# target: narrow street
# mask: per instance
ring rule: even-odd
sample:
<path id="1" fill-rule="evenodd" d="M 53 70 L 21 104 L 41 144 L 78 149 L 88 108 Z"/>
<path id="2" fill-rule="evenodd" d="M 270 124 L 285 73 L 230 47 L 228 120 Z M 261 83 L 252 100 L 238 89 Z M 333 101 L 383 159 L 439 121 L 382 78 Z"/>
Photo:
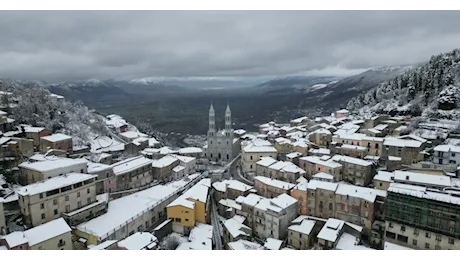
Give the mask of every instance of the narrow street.
<path id="1" fill-rule="evenodd" d="M 213 196 L 213 194 L 211 194 L 211 224 L 213 228 L 213 243 L 215 246 L 214 250 L 223 250 L 222 241 L 223 234 L 222 227 L 219 221 L 218 215 L 215 203 Z"/>

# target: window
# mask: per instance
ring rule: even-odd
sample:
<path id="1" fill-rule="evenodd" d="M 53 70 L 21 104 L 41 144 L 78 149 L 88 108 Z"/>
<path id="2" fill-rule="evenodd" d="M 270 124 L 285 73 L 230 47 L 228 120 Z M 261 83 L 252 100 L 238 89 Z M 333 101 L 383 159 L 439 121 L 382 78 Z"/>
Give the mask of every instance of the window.
<path id="1" fill-rule="evenodd" d="M 299 237 L 300 238 L 302 238 L 302 234 L 300 232 Z"/>
<path id="2" fill-rule="evenodd" d="M 417 240 L 413 239 L 412 244 L 415 246 L 417 246 Z"/>
<path id="3" fill-rule="evenodd" d="M 77 192 L 77 198 L 81 197 L 80 196 L 80 192 Z"/>
<path id="4" fill-rule="evenodd" d="M 389 222 L 389 227 L 392 228 L 393 228 L 393 223 L 391 222 Z"/>
<path id="5" fill-rule="evenodd" d="M 454 238 L 449 238 L 448 240 L 449 244 L 453 245 L 454 243 Z"/>
<path id="6" fill-rule="evenodd" d="M 189 220 L 190 219 L 185 219 L 185 222 L 188 222 Z"/>
<path id="7" fill-rule="evenodd" d="M 405 226 L 401 226 L 401 231 L 404 232 L 405 230 Z"/>
<path id="8" fill-rule="evenodd" d="M 43 193 L 40 193 L 39 195 L 40 199 L 43 199 Z"/>
<path id="9" fill-rule="evenodd" d="M 65 196 L 65 201 L 69 201 L 69 196 Z"/>
<path id="10" fill-rule="evenodd" d="M 441 250 L 441 247 L 437 245 L 435 245 L 435 250 Z"/>
<path id="11" fill-rule="evenodd" d="M 58 210 L 56 209 L 54 209 L 54 215 L 58 215 Z"/>
<path id="12" fill-rule="evenodd" d="M 70 212 L 70 206 L 68 204 L 66 207 L 66 212 Z"/>
<path id="13" fill-rule="evenodd" d="M 181 222 L 181 218 L 175 218 L 175 222 L 179 222 L 180 223 Z"/>
<path id="14" fill-rule="evenodd" d="M 90 189 L 88 187 L 87 192 L 87 194 L 90 194 Z"/>
<path id="15" fill-rule="evenodd" d="M 380 188 L 382 185 L 381 181 L 379 184 Z"/>
<path id="16" fill-rule="evenodd" d="M 441 241 L 442 240 L 442 236 L 440 235 L 436 235 L 436 241 Z"/>
<path id="17" fill-rule="evenodd" d="M 40 206 L 41 209 L 44 209 L 44 203 L 41 203 Z"/>
<path id="18" fill-rule="evenodd" d="M 53 205 L 57 205 L 57 199 L 54 199 L 53 201 Z"/>
<path id="19" fill-rule="evenodd" d="M 429 249 L 430 247 L 429 243 L 425 243 L 425 249 Z"/>
<path id="20" fill-rule="evenodd" d="M 87 203 L 90 204 L 91 204 L 91 198 L 87 198 Z"/>
<path id="21" fill-rule="evenodd" d="M 42 219 L 45 219 L 45 213 L 42 213 L 41 216 Z"/>
<path id="22" fill-rule="evenodd" d="M 81 206 L 81 201 L 78 201 L 77 203 L 77 207 L 80 208 Z"/>
<path id="23" fill-rule="evenodd" d="M 419 234 L 419 230 L 418 229 L 414 229 L 414 235 L 418 236 Z"/>
<path id="24" fill-rule="evenodd" d="M 250 160 L 253 160 L 253 156 L 250 156 Z"/>
<path id="25" fill-rule="evenodd" d="M 426 233 L 425 237 L 428 238 L 432 237 L 431 236 L 431 233 L 430 232 L 426 232 Z"/>

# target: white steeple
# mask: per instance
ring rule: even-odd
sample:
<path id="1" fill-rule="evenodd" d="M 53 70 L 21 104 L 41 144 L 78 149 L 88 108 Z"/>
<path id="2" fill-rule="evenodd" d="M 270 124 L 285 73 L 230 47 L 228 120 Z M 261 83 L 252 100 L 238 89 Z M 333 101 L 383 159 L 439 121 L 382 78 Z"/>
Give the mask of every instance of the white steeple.
<path id="1" fill-rule="evenodd" d="M 230 136 L 231 130 L 232 132 L 231 121 L 231 111 L 228 103 L 227 101 L 227 105 L 225 113 L 225 130 L 227 134 L 227 136 Z"/>
<path id="2" fill-rule="evenodd" d="M 213 136 L 214 136 L 216 131 L 215 128 L 215 112 L 213 107 L 212 100 L 211 103 L 209 111 L 209 124 L 208 135 Z"/>

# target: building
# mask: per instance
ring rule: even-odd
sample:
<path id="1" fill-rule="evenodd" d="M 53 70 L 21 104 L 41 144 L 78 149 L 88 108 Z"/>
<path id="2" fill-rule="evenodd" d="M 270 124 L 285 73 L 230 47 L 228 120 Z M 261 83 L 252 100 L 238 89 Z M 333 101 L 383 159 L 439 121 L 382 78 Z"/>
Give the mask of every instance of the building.
<path id="1" fill-rule="evenodd" d="M 121 240 L 137 232 L 146 231 L 163 222 L 166 216 L 166 206 L 178 197 L 180 192 L 196 183 L 200 179 L 197 175 L 193 175 L 186 179 L 181 180 L 162 185 L 157 185 L 135 193 L 113 200 L 108 203 L 108 209 L 107 213 L 79 225 L 75 229 L 75 236 L 84 241 L 86 245 L 96 245 L 109 240 Z"/>
<path id="2" fill-rule="evenodd" d="M 141 187 L 149 184 L 153 181 L 152 170 L 152 160 L 149 159 L 142 156 L 127 159 L 111 165 L 116 179 L 116 185 L 118 191 Z"/>
<path id="3" fill-rule="evenodd" d="M 40 138 L 42 137 L 49 136 L 51 133 L 51 131 L 45 128 L 41 127 L 32 127 L 26 126 L 28 127 L 24 127 L 25 137 L 29 139 L 32 139 L 33 141 L 34 146 L 38 148 L 40 145 Z"/>
<path id="4" fill-rule="evenodd" d="M 340 246 L 342 237 L 345 236 L 349 241 L 347 234 L 351 236 L 352 241 L 351 245 L 354 245 L 356 240 L 359 240 L 361 236 L 362 227 L 337 219 L 333 218 L 329 218 L 320 231 L 317 236 L 318 241 L 318 245 L 322 250 L 337 249 L 343 250 L 350 249 L 357 249 L 355 248 L 345 248 Z"/>
<path id="5" fill-rule="evenodd" d="M 65 213 L 69 213 L 87 206 L 96 202 L 96 176 L 87 174 L 75 173 L 70 173 L 65 175 L 56 177 L 22 187 L 18 192 L 20 210 L 26 225 L 31 226 L 37 226 L 50 221 L 61 217 Z"/>
<path id="6" fill-rule="evenodd" d="M 197 223 L 201 223 L 205 224 L 209 223 L 209 219 L 210 199 L 209 201 L 211 181 L 208 177 L 208 179 L 203 179 L 172 202 L 167 207 L 167 217 L 173 221 L 173 231 L 179 233 L 188 234 Z"/>
<path id="7" fill-rule="evenodd" d="M 263 198 L 254 206 L 254 221 L 253 232 L 255 229 L 255 236 L 261 239 L 273 238 L 278 239 L 285 239 L 288 233 L 287 230 L 292 221 L 297 217 L 297 213 L 296 206 L 297 200 L 286 194 L 282 194 L 277 197 L 271 199 Z"/>
<path id="8" fill-rule="evenodd" d="M 88 166 L 87 165 L 87 160 L 83 159 L 74 159 L 55 157 L 47 157 L 43 159 L 45 160 L 30 163 L 28 162 L 24 162 L 19 165 L 20 172 L 19 173 L 19 183 L 22 185 L 26 185 L 41 181 L 66 174 L 72 172 L 83 173 L 87 173 Z"/>
<path id="9" fill-rule="evenodd" d="M 312 180 L 308 183 L 307 187 L 308 215 L 323 218 L 330 218 L 335 216 L 335 191 L 337 190 L 338 184 L 334 183 Z"/>
<path id="10" fill-rule="evenodd" d="M 256 166 L 255 171 L 257 175 L 268 176 L 269 176 L 269 166 L 270 166 L 278 162 L 277 160 L 271 157 L 261 157 L 259 161 L 256 162 Z"/>
<path id="11" fill-rule="evenodd" d="M 229 199 L 234 200 L 238 198 L 240 196 L 246 196 L 250 193 L 253 188 L 253 187 L 245 184 L 237 180 L 224 180 L 220 182 L 213 182 L 212 186 L 214 190 L 214 197 L 216 201 L 220 201 L 222 199 Z"/>
<path id="12" fill-rule="evenodd" d="M 227 249 L 230 250 L 264 250 L 264 247 L 261 245 L 257 243 L 246 240 L 240 239 L 240 240 L 233 242 L 228 243 L 227 245 Z"/>
<path id="13" fill-rule="evenodd" d="M 256 194 L 251 193 L 245 197 L 239 197 L 234 201 L 237 203 L 241 205 L 241 209 L 237 210 L 236 209 L 236 214 L 240 215 L 246 218 L 245 222 L 244 223 L 250 227 L 253 231 L 253 236 L 255 233 L 254 227 L 255 223 L 254 220 L 255 212 L 254 214 L 255 206 L 264 198 Z"/>
<path id="14" fill-rule="evenodd" d="M 179 160 L 171 155 L 168 155 L 153 161 L 151 165 L 152 165 L 153 178 L 157 180 L 168 181 L 174 180 L 173 179 L 173 169 L 178 166 L 180 164 Z"/>
<path id="15" fill-rule="evenodd" d="M 298 178 L 302 176 L 304 176 L 305 172 L 304 170 L 293 163 L 291 162 L 289 162 L 279 161 L 275 163 L 268 166 L 268 174 L 264 176 L 292 183 L 295 183 Z"/>
<path id="16" fill-rule="evenodd" d="M 294 163 L 295 165 L 299 165 L 299 159 L 303 154 L 299 152 L 293 152 L 286 155 L 286 161 Z"/>
<path id="17" fill-rule="evenodd" d="M 307 179 L 311 179 L 314 174 L 321 172 L 327 173 L 334 176 L 334 181 L 338 181 L 342 180 L 342 173 L 341 175 L 342 165 L 330 159 L 324 160 L 320 157 L 316 156 L 306 156 L 308 157 L 303 157 L 299 159 L 299 166 L 306 171 L 305 176 Z"/>
<path id="18" fill-rule="evenodd" d="M 459 146 L 449 145 L 439 145 L 433 148 L 434 152 L 433 163 L 438 164 L 444 165 L 451 164 L 460 165 L 460 148 Z"/>
<path id="19" fill-rule="evenodd" d="M 188 239 L 189 242 L 183 243 L 182 243 L 175 249 L 178 250 L 212 250 L 212 242 L 213 230 L 213 226 L 205 224 L 199 223 L 197 223 L 197 224 L 190 232 Z"/>
<path id="20" fill-rule="evenodd" d="M 297 201 L 297 211 L 298 215 L 308 215 L 307 195 L 307 191 L 308 181 L 306 180 L 295 185 L 290 192 L 290 196 L 296 199 Z"/>
<path id="21" fill-rule="evenodd" d="M 16 231 L 0 238 L 0 247 L 5 245 L 8 250 L 73 250 L 71 229 L 62 217 L 52 221 L 22 232 Z"/>
<path id="22" fill-rule="evenodd" d="M 456 250 L 460 249 L 460 228 L 458 224 L 460 205 L 460 198 L 446 192 L 431 190 L 424 187 L 396 183 L 392 183 L 388 190 L 386 209 L 385 227 L 386 231 L 385 236 L 385 241 L 399 245 L 416 249 L 443 250 L 451 249 Z"/>
<path id="23" fill-rule="evenodd" d="M 228 104 L 225 112 L 225 129 L 223 130 L 216 131 L 215 118 L 215 111 L 211 102 L 209 113 L 209 127 L 207 135 L 207 145 L 205 153 L 205 157 L 212 161 L 230 161 L 236 156 L 237 152 L 233 145 L 234 143 L 234 133 L 232 128 L 231 119 L 231 112 L 230 108 Z"/>
<path id="24" fill-rule="evenodd" d="M 187 148 L 182 148 L 178 150 L 178 153 L 181 155 L 190 157 L 201 158 L 203 154 L 203 150 L 201 148 L 195 147 L 185 147 Z"/>
<path id="25" fill-rule="evenodd" d="M 158 245 L 158 239 L 153 235 L 147 232 L 137 232 L 132 235 L 118 242 L 117 248 L 123 250 L 150 250 L 155 249 Z"/>
<path id="26" fill-rule="evenodd" d="M 132 142 L 137 139 L 140 138 L 146 138 L 148 141 L 148 135 L 141 133 L 137 131 L 126 131 L 119 134 L 120 137 L 127 142 Z"/>
<path id="27" fill-rule="evenodd" d="M 323 128 L 321 128 L 309 133 L 308 140 L 318 146 L 325 147 L 329 147 L 329 146 L 332 141 L 332 135 L 331 131 L 328 130 Z"/>
<path id="28" fill-rule="evenodd" d="M 249 144 L 242 149 L 242 172 L 244 173 L 255 172 L 256 170 L 256 166 L 258 161 L 264 157 L 270 157 L 274 159 L 276 159 L 278 153 L 275 147 L 271 146 L 261 145 L 260 146 L 256 143 L 252 142 L 254 143 Z"/>
<path id="29" fill-rule="evenodd" d="M 116 180 L 115 176 L 113 172 L 113 166 L 99 163 L 94 163 L 88 162 L 88 174 L 95 175 L 97 175 L 96 184 L 96 190 L 97 194 L 110 193 L 114 191 L 116 191 L 117 186 L 116 185 Z"/>
<path id="30" fill-rule="evenodd" d="M 195 157 L 180 155 L 176 155 L 172 154 L 169 156 L 172 156 L 178 159 L 179 161 L 179 165 L 184 167 L 184 173 L 185 175 L 189 175 L 195 173 L 197 169 L 197 158 Z"/>
<path id="31" fill-rule="evenodd" d="M 412 164 L 423 160 L 424 156 L 422 152 L 425 147 L 425 143 L 421 141 L 408 138 L 408 139 L 401 137 L 386 137 L 383 145 L 385 146 L 384 155 L 387 156 L 393 156 L 402 158 L 401 163 L 404 164 Z"/>
<path id="32" fill-rule="evenodd" d="M 58 134 L 54 134 L 47 136 L 40 137 L 40 150 L 41 152 L 45 152 L 49 150 L 50 149 L 62 150 L 71 153 L 73 148 L 73 146 L 72 137 L 64 134 L 56 133 Z"/>
<path id="33" fill-rule="evenodd" d="M 284 243 L 282 240 L 271 238 L 267 238 L 264 244 L 264 248 L 267 250 L 280 250 Z"/>
<path id="34" fill-rule="evenodd" d="M 339 118 L 343 118 L 348 117 L 350 112 L 349 111 L 345 109 L 342 109 L 335 112 L 335 117 L 339 119 Z"/>
<path id="35" fill-rule="evenodd" d="M 293 189 L 295 185 L 295 184 L 290 183 L 270 178 L 262 176 L 258 176 L 254 177 L 255 182 L 254 183 L 254 187 L 257 191 L 257 193 L 263 197 L 269 198 L 273 198 L 278 196 L 282 194 L 289 194 L 292 188 Z"/>
<path id="36" fill-rule="evenodd" d="M 236 215 L 231 218 L 223 222 L 223 243 L 226 244 L 237 241 L 241 239 L 250 239 L 251 237 L 252 232 L 251 228 L 243 224 L 246 218 L 242 216 Z"/>
<path id="37" fill-rule="evenodd" d="M 383 171 L 378 171 L 376 175 L 374 176 L 373 181 L 373 185 L 375 189 L 384 190 L 388 190 L 390 184 L 394 182 L 394 174 L 393 172 Z"/>
<path id="38" fill-rule="evenodd" d="M 332 175 L 322 172 L 320 172 L 313 175 L 312 180 L 317 180 L 327 182 L 334 182 L 334 177 Z"/>
<path id="39" fill-rule="evenodd" d="M 293 145 L 292 141 L 288 139 L 283 137 L 279 137 L 274 140 L 274 146 L 277 150 L 279 154 L 285 155 L 293 150 Z"/>
<path id="40" fill-rule="evenodd" d="M 352 183 L 359 186 L 367 186 L 371 183 L 374 176 L 373 171 L 373 165 L 371 162 L 361 159 L 340 155 L 336 155 L 332 157 L 332 160 L 337 162 L 342 165 L 342 179 L 347 180 Z"/>
<path id="41" fill-rule="evenodd" d="M 326 220 L 317 220 L 319 219 L 310 217 L 305 215 L 301 215 L 291 222 L 293 223 L 288 228 L 288 233 L 287 244 L 292 247 L 298 250 L 305 250 L 309 249 L 313 247 L 316 236 L 324 224 Z"/>

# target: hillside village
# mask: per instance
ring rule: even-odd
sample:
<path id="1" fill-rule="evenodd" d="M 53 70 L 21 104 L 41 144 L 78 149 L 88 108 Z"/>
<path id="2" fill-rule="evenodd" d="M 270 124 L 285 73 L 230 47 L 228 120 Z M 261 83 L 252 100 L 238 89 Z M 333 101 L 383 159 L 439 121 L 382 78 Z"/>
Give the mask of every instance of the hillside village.
<path id="1" fill-rule="evenodd" d="M 417 117 L 376 114 L 370 116 L 354 115 L 344 108 L 328 116 L 314 118 L 300 117 L 283 124 L 271 121 L 260 125 L 257 133 L 232 128 L 230 105 L 225 112 L 225 128 L 221 131 L 215 124 L 216 113 L 211 103 L 207 141 L 200 147 L 168 147 L 156 138 L 140 131 L 117 114 L 104 116 L 90 111 L 91 122 L 76 123 L 88 113 L 74 108 L 74 112 L 62 109 L 75 123 L 60 127 L 36 119 L 34 124 L 23 124 L 25 116 L 14 110 L 21 106 L 25 95 L 2 90 L 0 118 L 1 172 L 0 183 L 0 250 L 54 249 L 58 250 L 378 250 L 423 249 L 460 249 L 460 210 L 460 142 L 459 123 L 452 120 L 437 120 Z M 49 92 L 45 100 L 68 107 L 64 97 Z M 103 122 L 102 126 L 94 127 L 94 121 Z M 85 135 L 78 134 L 81 128 Z"/>

